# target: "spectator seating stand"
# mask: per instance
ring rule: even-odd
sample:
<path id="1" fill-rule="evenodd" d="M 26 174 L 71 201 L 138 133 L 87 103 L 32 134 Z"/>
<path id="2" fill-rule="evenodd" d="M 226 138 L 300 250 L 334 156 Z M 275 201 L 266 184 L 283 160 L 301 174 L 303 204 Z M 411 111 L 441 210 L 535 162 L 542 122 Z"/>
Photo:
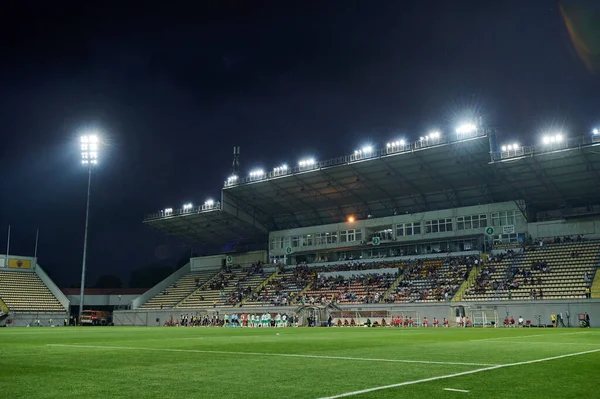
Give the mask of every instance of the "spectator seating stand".
<path id="1" fill-rule="evenodd" d="M 142 305 L 141 309 L 160 309 L 161 307 L 166 309 L 171 308 L 178 304 L 187 297 L 199 289 L 213 277 L 220 273 L 214 269 L 212 270 L 208 270 L 195 272 L 191 272 L 183 276 L 163 291 L 159 293 Z"/>
<path id="2" fill-rule="evenodd" d="M 504 300 L 512 299 L 517 300 L 540 299 L 584 299 L 586 287 L 595 277 L 600 254 L 600 241 L 583 241 L 567 243 L 550 244 L 541 248 L 533 247 L 522 254 L 518 254 L 511 258 L 506 258 L 499 262 L 491 262 L 481 269 L 483 273 L 487 276 L 479 275 L 476 283 L 465 293 L 463 300 L 468 301 Z M 509 286 L 512 282 L 518 285 L 509 290 L 504 287 L 506 282 Z M 588 276 L 588 284 L 584 279 L 584 275 Z M 512 278 L 512 270 L 517 272 Z M 494 283 L 498 286 L 494 291 Z M 549 269 L 544 272 L 543 267 Z"/>
<path id="3" fill-rule="evenodd" d="M 14 271 L 0 271 L 0 298 L 8 310 L 12 311 L 27 312 L 58 312 L 63 313 L 67 311 L 60 302 L 52 293 L 36 273 L 32 272 Z"/>

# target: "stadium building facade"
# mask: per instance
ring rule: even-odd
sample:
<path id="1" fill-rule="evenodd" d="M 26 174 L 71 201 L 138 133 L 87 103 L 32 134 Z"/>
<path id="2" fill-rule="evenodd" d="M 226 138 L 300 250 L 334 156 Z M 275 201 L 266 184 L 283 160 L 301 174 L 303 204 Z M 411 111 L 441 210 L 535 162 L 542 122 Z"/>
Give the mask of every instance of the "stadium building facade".
<path id="1" fill-rule="evenodd" d="M 600 159 L 597 136 L 573 138 L 554 135 L 533 146 L 499 145 L 493 130 L 473 126 L 448 135 L 432 134 L 412 143 L 393 141 L 378 149 L 369 146 L 342 157 L 324 161 L 304 159 L 295 166 L 279 165 L 269 171 L 254 170 L 245 178 L 239 173 L 239 148 L 235 149 L 234 172 L 225 182 L 220 199 L 197 207 L 188 204 L 180 209 L 168 208 L 147 217 L 143 222 L 164 234 L 177 237 L 191 244 L 201 243 L 216 248 L 214 256 L 191 259 L 189 264 L 135 301 L 133 306 L 151 316 L 126 316 L 140 323 L 147 319 L 151 324 L 182 311 L 225 312 L 242 307 L 248 312 L 270 309 L 272 302 L 261 303 L 254 298 L 292 278 L 297 264 L 315 273 L 305 286 L 295 287 L 297 295 L 333 294 L 333 298 L 316 304 L 321 317 L 330 314 L 341 318 L 341 312 L 381 311 L 388 315 L 404 313 L 442 317 L 464 313 L 489 321 L 505 314 L 519 315 L 535 321 L 537 316 L 551 312 L 590 313 L 599 318 L 598 302 L 592 298 L 600 297 L 596 271 L 600 255 L 600 217 Z M 494 265 L 494 276 L 540 263 L 540 255 L 556 266 L 557 275 L 540 277 L 531 289 L 541 296 L 534 301 L 522 287 L 504 290 L 502 294 L 476 293 L 489 260 L 508 251 L 517 258 Z M 238 266 L 243 270 L 259 261 L 265 265 L 262 276 L 243 300 L 232 305 L 218 299 L 211 301 L 197 301 L 208 294 L 207 282 L 220 278 L 223 267 Z M 436 278 L 447 279 L 448 258 L 461 259 L 462 264 L 468 256 L 483 261 L 476 267 L 461 265 L 466 273 L 450 297 L 443 300 L 414 296 L 391 302 L 384 299 L 399 294 L 401 286 Z M 334 276 L 350 279 L 353 274 L 384 276 L 386 272 L 398 275 L 380 291 L 376 302 L 339 300 L 339 290 L 319 291 L 316 279 Z M 188 291 L 178 292 L 175 300 L 160 298 L 186 277 L 203 271 L 208 277 L 198 274 Z M 428 265 L 429 277 L 421 279 L 414 275 L 402 276 L 403 270 L 416 263 Z M 287 310 L 297 312 L 302 320 L 307 318 L 306 305 L 288 304 Z M 530 249 L 538 245 L 542 248 L 537 258 Z M 368 285 L 346 281 L 369 292 Z M 574 254 L 583 258 L 571 262 L 567 258 Z M 572 265 L 570 269 L 560 267 L 564 263 Z"/>

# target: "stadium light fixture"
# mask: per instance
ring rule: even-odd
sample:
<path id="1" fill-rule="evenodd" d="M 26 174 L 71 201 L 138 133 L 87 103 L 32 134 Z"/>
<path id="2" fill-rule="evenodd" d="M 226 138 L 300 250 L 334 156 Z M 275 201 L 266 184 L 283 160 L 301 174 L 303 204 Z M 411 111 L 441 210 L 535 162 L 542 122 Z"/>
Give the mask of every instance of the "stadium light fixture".
<path id="1" fill-rule="evenodd" d="M 227 180 L 228 184 L 232 184 L 238 180 L 238 176 L 236 175 L 232 175 L 227 178 Z"/>
<path id="2" fill-rule="evenodd" d="M 308 159 L 302 160 L 299 162 L 299 166 L 302 167 L 306 167 L 315 165 L 316 161 L 312 158 Z"/>
<path id="3" fill-rule="evenodd" d="M 405 140 L 403 139 L 401 140 L 399 140 L 387 143 L 386 146 L 389 149 L 394 149 L 402 147 L 404 147 L 405 143 Z"/>
<path id="4" fill-rule="evenodd" d="M 171 215 L 173 212 L 173 208 L 166 208 L 164 211 L 165 215 Z"/>
<path id="5" fill-rule="evenodd" d="M 192 209 L 193 205 L 190 203 L 188 203 L 183 205 L 183 209 L 184 211 L 188 211 Z"/>
<path id="6" fill-rule="evenodd" d="M 92 167 L 98 165 L 98 157 L 100 142 L 98 135 L 93 133 L 80 136 L 81 162 L 82 165 L 88 168 L 88 180 L 87 191 L 86 210 L 83 251 L 80 294 L 79 321 L 81 318 L 81 314 L 83 310 L 84 300 L 85 282 L 87 251 L 88 232 L 91 185 Z"/>
<path id="7" fill-rule="evenodd" d="M 369 145 L 370 146 L 366 146 L 362 148 L 362 152 L 365 154 L 369 154 L 373 152 L 373 147 Z"/>
<path id="8" fill-rule="evenodd" d="M 594 130 L 592 131 L 594 135 L 598 135 L 600 134 L 600 130 L 598 128 L 594 128 L 596 129 L 592 129 Z"/>
<path id="9" fill-rule="evenodd" d="M 353 223 L 355 222 L 355 218 L 354 216 L 350 216 L 347 218 L 347 222 L 349 223 Z"/>
<path id="10" fill-rule="evenodd" d="M 430 133 L 427 137 L 430 139 L 436 139 L 440 138 L 440 132 L 438 131 L 432 131 L 434 132 L 430 132 Z"/>
<path id="11" fill-rule="evenodd" d="M 273 171 L 277 173 L 282 172 L 283 172 L 287 171 L 288 167 L 286 164 L 283 164 L 279 166 L 274 168 Z"/>
<path id="12" fill-rule="evenodd" d="M 543 136 L 542 140 L 543 144 L 549 145 L 550 144 L 555 144 L 563 142 L 564 138 L 562 134 L 558 132 L 558 134 L 551 135 L 547 135 Z"/>
<path id="13" fill-rule="evenodd" d="M 257 169 L 250 172 L 250 177 L 255 178 L 261 177 L 264 176 L 264 171 L 261 169 Z"/>
<path id="14" fill-rule="evenodd" d="M 461 125 L 456 129 L 456 133 L 461 134 L 466 134 L 475 132 L 477 130 L 477 126 L 474 124 L 470 123 L 466 123 L 466 124 Z"/>
<path id="15" fill-rule="evenodd" d="M 204 204 L 205 206 L 210 207 L 214 206 L 214 200 L 212 199 L 207 199 Z"/>

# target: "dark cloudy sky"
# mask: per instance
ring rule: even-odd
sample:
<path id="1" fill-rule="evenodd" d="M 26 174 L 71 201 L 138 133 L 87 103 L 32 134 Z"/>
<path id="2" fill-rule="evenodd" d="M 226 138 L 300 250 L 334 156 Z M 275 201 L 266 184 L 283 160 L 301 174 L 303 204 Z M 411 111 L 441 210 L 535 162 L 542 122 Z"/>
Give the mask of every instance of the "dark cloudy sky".
<path id="1" fill-rule="evenodd" d="M 324 2 L 218 1 L 204 7 L 186 5 L 150 10 L 143 6 L 114 8 L 92 6 L 87 2 L 65 3 L 12 2 L 0 12 L 1 51 L 0 56 L 0 239 L 9 223 L 13 227 L 12 252 L 32 256 L 36 228 L 41 229 L 39 259 L 60 285 L 70 285 L 79 279 L 85 206 L 86 174 L 79 164 L 77 138 L 87 127 L 101 130 L 107 143 L 93 179 L 89 253 L 89 282 L 105 273 L 117 273 L 126 280 L 131 270 L 155 261 L 171 261 L 182 250 L 175 241 L 163 239 L 141 225 L 144 215 L 169 206 L 176 208 L 187 202 L 202 203 L 207 197 L 218 197 L 224 179 L 230 171 L 232 145 L 242 146 L 242 170 L 258 166 L 267 168 L 308 155 L 323 159 L 349 153 L 367 141 L 377 144 L 401 136 L 412 140 L 433 127 L 447 129 L 466 112 L 477 112 L 506 139 L 533 142 L 541 130 L 554 125 L 574 135 L 584 134 L 600 121 L 599 46 L 599 9 L 594 1 L 567 1 L 562 7 L 554 0 L 476 1 L 421 0 L 417 1 L 336 1 Z"/>

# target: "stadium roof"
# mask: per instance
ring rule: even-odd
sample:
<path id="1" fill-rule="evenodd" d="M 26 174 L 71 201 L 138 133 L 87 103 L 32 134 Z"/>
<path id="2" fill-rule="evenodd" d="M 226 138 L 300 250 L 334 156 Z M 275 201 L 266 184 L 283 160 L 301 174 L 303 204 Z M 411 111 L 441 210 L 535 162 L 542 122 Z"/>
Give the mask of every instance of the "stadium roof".
<path id="1" fill-rule="evenodd" d="M 146 223 L 168 234 L 177 236 L 189 242 L 202 242 L 218 245 L 238 239 L 262 240 L 267 231 L 342 222 L 350 215 L 360 218 L 386 216 L 513 200 L 525 200 L 527 205 L 536 210 L 556 209 L 566 205 L 580 205 L 599 201 L 600 171 L 600 142 L 590 138 L 567 140 L 547 146 L 529 147 L 516 147 L 510 151 L 490 152 L 490 136 L 481 130 L 467 137 L 459 137 L 449 140 L 443 137 L 404 145 L 397 142 L 380 150 L 372 150 L 326 161 L 305 163 L 295 168 L 277 168 L 268 173 L 255 172 L 247 179 L 228 179 L 223 190 L 221 203 L 210 209 L 186 209 L 153 215 L 146 218 Z"/>
<path id="2" fill-rule="evenodd" d="M 198 207 L 159 213 L 147 216 L 144 223 L 164 234 L 177 237 L 190 244 L 202 243 L 208 246 L 216 246 L 220 247 L 230 242 L 250 242 L 258 240 L 265 243 L 266 228 L 247 221 L 240 213 L 222 211 L 221 203 L 217 202 L 209 206 L 205 205 Z"/>

